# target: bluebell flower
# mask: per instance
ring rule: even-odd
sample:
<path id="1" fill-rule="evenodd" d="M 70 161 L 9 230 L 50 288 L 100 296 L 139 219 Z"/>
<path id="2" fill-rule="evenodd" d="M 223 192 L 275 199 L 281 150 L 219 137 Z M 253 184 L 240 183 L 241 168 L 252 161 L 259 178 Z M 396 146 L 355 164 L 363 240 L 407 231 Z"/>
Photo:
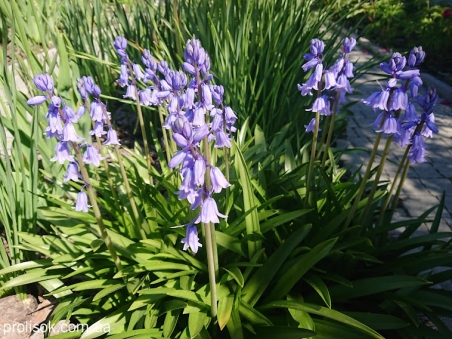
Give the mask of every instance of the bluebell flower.
<path id="1" fill-rule="evenodd" d="M 325 96 L 321 96 L 316 98 L 313 105 L 311 109 L 307 109 L 307 111 L 318 112 L 322 115 L 331 115 L 330 104 L 328 98 Z"/>
<path id="2" fill-rule="evenodd" d="M 375 92 L 366 99 L 361 100 L 366 104 L 366 105 L 371 107 L 375 110 L 378 109 L 386 111 L 388 110 L 387 104 L 389 99 L 389 94 L 390 96 L 389 90 L 383 90 L 380 92 Z"/>
<path id="3" fill-rule="evenodd" d="M 219 213 L 216 202 L 213 198 L 209 196 L 204 201 L 201 208 L 201 212 L 198 218 L 195 222 L 196 223 L 202 222 L 203 223 L 207 223 L 211 222 L 214 223 L 219 223 L 219 221 L 218 217 L 225 218 L 227 218 L 227 216 L 220 213 Z"/>
<path id="4" fill-rule="evenodd" d="M 401 110 L 406 110 L 408 107 L 408 96 L 403 86 L 401 87 L 400 87 L 394 91 L 393 90 L 393 94 L 389 110 L 393 110 L 396 111 L 400 109 Z"/>
<path id="5" fill-rule="evenodd" d="M 110 127 L 107 133 L 107 136 L 105 142 L 104 141 L 103 145 L 120 145 L 120 144 L 116 131 L 112 128 Z"/>
<path id="6" fill-rule="evenodd" d="M 428 114 L 423 112 L 421 120 L 425 121 L 425 125 L 422 132 L 421 133 L 422 136 L 431 138 L 433 137 L 433 133 L 438 133 L 438 129 L 436 125 L 435 126 L 435 121 L 434 114 L 432 113 Z"/>
<path id="7" fill-rule="evenodd" d="M 412 144 L 408 157 L 412 163 L 421 163 L 426 162 L 425 158 L 426 154 L 425 149 L 425 145 L 424 141 L 422 137 L 419 133 L 415 132 L 412 138 Z"/>
<path id="8" fill-rule="evenodd" d="M 438 99 L 438 94 L 437 96 L 436 88 L 430 86 L 425 93 L 424 96 L 417 96 L 417 100 L 419 105 L 423 110 L 423 111 L 427 113 L 431 113 Z"/>
<path id="9" fill-rule="evenodd" d="M 76 162 L 70 162 L 67 168 L 66 174 L 64 176 L 64 180 L 62 181 L 66 182 L 70 180 L 74 181 L 78 181 L 82 177 L 79 171 L 78 166 Z"/>
<path id="10" fill-rule="evenodd" d="M 230 186 L 230 183 L 228 182 L 223 174 L 219 168 L 215 167 L 211 167 L 210 175 L 212 187 L 212 190 L 217 193 L 221 192 L 222 189 L 225 189 Z"/>
<path id="11" fill-rule="evenodd" d="M 192 253 L 197 253 L 199 247 L 202 247 L 202 244 L 200 243 L 196 226 L 192 225 L 188 225 L 186 229 L 186 237 L 181 240 L 181 241 L 184 245 L 183 250 L 187 250 L 189 248 L 194 252 Z"/>
<path id="12" fill-rule="evenodd" d="M 34 81 L 35 86 L 40 90 L 49 94 L 49 96 L 53 93 L 54 87 L 54 83 L 52 78 L 51 78 L 49 74 L 40 74 L 35 76 L 33 81 Z"/>
<path id="13" fill-rule="evenodd" d="M 419 65 L 424 61 L 426 54 L 423 50 L 421 46 L 417 47 L 414 47 L 410 52 L 410 54 L 408 60 L 408 66 L 412 68 Z"/>
<path id="14" fill-rule="evenodd" d="M 304 125 L 304 126 L 306 130 L 304 131 L 309 132 L 313 132 L 315 129 L 316 122 L 316 118 L 312 118 L 309 123 L 308 125 Z M 318 131 L 321 131 L 320 127 Z"/>
<path id="15" fill-rule="evenodd" d="M 67 142 L 61 141 L 59 142 L 58 142 L 55 148 L 55 157 L 51 158 L 50 161 L 57 161 L 61 164 L 62 164 L 66 161 L 73 162 L 74 158 L 69 149 Z"/>
<path id="16" fill-rule="evenodd" d="M 93 130 L 90 131 L 90 135 L 94 135 L 99 138 L 106 134 L 106 133 L 104 130 L 104 124 L 103 122 L 95 121 Z"/>
<path id="17" fill-rule="evenodd" d="M 33 97 L 26 102 L 28 103 L 26 104 L 35 106 L 40 105 L 46 101 L 47 101 L 48 97 L 48 96 L 43 95 L 39 95 L 34 97 Z"/>
<path id="18" fill-rule="evenodd" d="M 83 155 L 83 161 L 87 164 L 92 164 L 97 167 L 99 167 L 100 163 L 100 161 L 104 159 L 99 153 L 96 147 L 95 147 L 91 145 L 87 145 L 85 151 Z"/>
<path id="19" fill-rule="evenodd" d="M 90 205 L 88 205 L 88 198 L 86 193 L 83 190 L 78 193 L 75 209 L 75 211 L 82 211 L 86 213 L 88 212 Z"/>
<path id="20" fill-rule="evenodd" d="M 82 141 L 84 139 L 77 135 L 75 128 L 71 122 L 67 122 L 64 127 L 63 130 L 63 137 L 62 141 L 71 141 L 77 143 Z"/>
<path id="21" fill-rule="evenodd" d="M 352 37 L 349 37 L 351 38 L 346 37 L 343 42 L 343 45 L 345 53 L 350 53 L 355 46 L 356 44 L 356 39 Z"/>
<path id="22" fill-rule="evenodd" d="M 377 132 L 381 132 L 387 134 L 400 134 L 401 130 L 401 126 L 399 120 L 389 113 L 388 112 L 381 128 L 375 131 Z"/>

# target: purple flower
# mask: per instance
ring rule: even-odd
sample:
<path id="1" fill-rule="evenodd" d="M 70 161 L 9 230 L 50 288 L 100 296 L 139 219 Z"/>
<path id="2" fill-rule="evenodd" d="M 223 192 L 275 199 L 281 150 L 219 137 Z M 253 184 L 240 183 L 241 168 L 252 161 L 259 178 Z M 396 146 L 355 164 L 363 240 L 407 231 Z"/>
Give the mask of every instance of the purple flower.
<path id="1" fill-rule="evenodd" d="M 210 176 L 211 180 L 212 188 L 215 193 L 220 193 L 222 189 L 226 189 L 227 187 L 231 186 L 229 182 L 228 182 L 223 174 L 218 167 L 211 167 Z"/>
<path id="2" fill-rule="evenodd" d="M 326 96 L 322 96 L 316 98 L 313 105 L 311 109 L 307 109 L 307 111 L 318 112 L 322 115 L 331 115 L 330 106 L 329 101 Z"/>
<path id="3" fill-rule="evenodd" d="M 75 130 L 75 128 L 71 122 L 67 122 L 64 127 L 63 130 L 63 141 L 70 141 L 78 143 L 79 142 L 83 140 L 84 139 L 79 136 L 78 136 Z"/>
<path id="4" fill-rule="evenodd" d="M 382 132 L 386 134 L 400 134 L 401 128 L 399 120 L 394 117 L 389 113 L 386 116 L 386 118 L 383 123 L 382 128 L 378 130 L 375 131 L 377 132 Z"/>
<path id="5" fill-rule="evenodd" d="M 117 79 L 118 84 L 122 87 L 128 85 L 129 76 L 128 67 L 126 64 L 121 64 L 120 69 L 120 75 L 119 79 Z"/>
<path id="6" fill-rule="evenodd" d="M 327 70 L 325 73 L 325 82 L 324 89 L 329 89 L 334 87 L 337 85 L 336 82 L 336 73 L 333 71 Z"/>
<path id="7" fill-rule="evenodd" d="M 393 92 L 393 94 L 390 106 L 390 110 L 394 110 L 395 111 L 400 109 L 401 110 L 406 110 L 408 106 L 408 96 L 405 91 L 403 87 L 399 87 L 398 89 Z"/>
<path id="8" fill-rule="evenodd" d="M 375 110 L 376 109 L 380 109 L 386 111 L 388 110 L 387 105 L 387 104 L 389 97 L 389 90 L 384 90 L 381 92 L 375 92 L 370 96 L 366 99 L 362 100 L 366 105 L 371 107 Z"/>
<path id="9" fill-rule="evenodd" d="M 401 55 L 400 53 L 396 52 L 395 54 L 394 52 L 389 61 L 390 62 L 384 62 L 380 64 L 380 69 L 386 73 L 391 75 L 395 75 L 398 72 L 402 71 L 406 64 L 406 58 Z"/>
<path id="10" fill-rule="evenodd" d="M 231 148 L 231 144 L 230 140 L 231 140 L 228 135 L 228 134 L 221 130 L 217 130 L 215 136 L 215 148 L 220 148 L 224 147 Z"/>
<path id="11" fill-rule="evenodd" d="M 298 88 L 301 92 L 302 96 L 308 95 L 306 94 L 312 95 L 311 90 L 313 89 L 318 90 L 318 84 L 322 77 L 323 67 L 321 63 L 316 65 L 315 71 L 312 73 L 307 82 L 302 85 L 298 85 Z"/>
<path id="12" fill-rule="evenodd" d="M 343 42 L 343 45 L 345 53 L 350 53 L 355 46 L 356 44 L 356 39 L 352 37 L 350 38 L 346 37 Z"/>
<path id="13" fill-rule="evenodd" d="M 395 141 L 402 147 L 404 147 L 410 144 L 411 140 L 411 136 L 413 131 L 413 129 L 408 129 L 402 128 L 400 132 L 400 134 L 396 134 L 395 137 Z"/>
<path id="14" fill-rule="evenodd" d="M 433 107 L 435 106 L 438 99 L 438 96 L 435 88 L 431 86 L 427 89 L 427 90 L 424 96 L 419 96 L 417 97 L 418 103 L 423 110 L 427 113 L 431 113 L 433 111 Z"/>
<path id="15" fill-rule="evenodd" d="M 34 83 L 37 88 L 42 91 L 45 92 L 49 93 L 49 95 L 53 92 L 54 86 L 53 79 L 47 74 L 39 74 L 34 77 Z"/>
<path id="16" fill-rule="evenodd" d="M 408 60 L 408 66 L 412 68 L 419 65 L 424 61 L 426 53 L 423 50 L 421 46 L 417 47 L 414 47 L 410 52 L 410 54 Z"/>
<path id="17" fill-rule="evenodd" d="M 104 106 L 101 102 L 93 101 L 91 104 L 90 109 L 90 113 L 91 119 L 95 122 L 103 122 L 104 118 L 104 116 L 103 112 Z"/>
<path id="18" fill-rule="evenodd" d="M 80 191 L 77 197 L 76 205 L 75 207 L 75 211 L 82 211 L 86 213 L 88 212 L 90 205 L 88 205 L 88 198 L 85 192 L 83 190 L 81 191 Z"/>
<path id="19" fill-rule="evenodd" d="M 55 153 L 56 153 L 55 157 L 51 158 L 50 161 L 57 161 L 61 164 L 62 164 L 66 161 L 74 162 L 74 157 L 72 156 L 68 147 L 67 142 L 61 141 L 59 142 L 58 142 L 55 148 Z"/>
<path id="20" fill-rule="evenodd" d="M 70 162 L 67 168 L 66 174 L 65 174 L 64 178 L 64 182 L 66 182 L 70 180 L 74 181 L 78 181 L 81 177 L 82 178 L 81 174 L 79 173 L 78 166 L 76 162 Z"/>
<path id="21" fill-rule="evenodd" d="M 204 158 L 200 156 L 195 160 L 194 167 L 194 180 L 195 184 L 200 186 L 204 184 L 206 168 L 206 162 Z"/>
<path id="22" fill-rule="evenodd" d="M 35 106 L 40 105 L 45 102 L 48 98 L 49 97 L 42 95 L 37 96 L 33 97 L 27 101 L 27 104 L 32 106 L 35 105 Z"/>
<path id="23" fill-rule="evenodd" d="M 412 141 L 412 146 L 409 153 L 408 157 L 412 163 L 421 163 L 426 162 L 425 158 L 426 154 L 425 149 L 425 144 L 422 137 L 419 133 L 415 133 L 413 136 Z"/>
<path id="24" fill-rule="evenodd" d="M 132 64 L 132 68 L 135 75 L 135 78 L 138 80 L 142 80 L 144 78 L 144 74 L 139 65 L 137 64 Z"/>
<path id="25" fill-rule="evenodd" d="M 87 100 L 88 99 L 88 95 L 85 87 L 85 83 L 83 78 L 81 79 L 77 79 L 77 89 L 80 95 L 83 100 Z"/>
<path id="26" fill-rule="evenodd" d="M 354 76 L 353 72 L 354 66 L 353 68 L 353 63 L 347 60 L 345 64 L 344 73 L 344 75 L 348 78 L 353 78 Z"/>
<path id="27" fill-rule="evenodd" d="M 126 93 L 123 97 L 124 98 L 129 98 L 133 100 L 136 100 L 136 88 L 135 84 L 131 83 L 132 84 L 129 84 L 127 88 Z"/>
<path id="28" fill-rule="evenodd" d="M 432 137 L 432 133 L 437 133 L 439 132 L 437 126 L 435 125 L 435 121 L 434 114 L 432 113 L 428 114 L 424 112 L 421 116 L 421 122 L 425 122 L 425 127 L 422 133 L 421 134 L 426 137 Z"/>
<path id="29" fill-rule="evenodd" d="M 203 223 L 208 223 L 210 222 L 215 223 L 219 223 L 219 221 L 218 217 L 225 218 L 227 218 L 227 216 L 220 213 L 219 213 L 216 202 L 213 198 L 209 196 L 204 201 L 201 209 L 201 213 L 200 214 L 195 222 L 196 223 L 202 222 Z"/>
<path id="30" fill-rule="evenodd" d="M 59 116 L 58 110 L 49 110 L 46 116 L 48 120 L 48 125 L 46 129 L 46 137 L 50 139 L 50 138 L 55 137 L 53 136 L 59 137 L 62 135 L 63 131 L 63 127 L 62 127 L 60 115 Z"/>
<path id="31" fill-rule="evenodd" d="M 413 104 L 412 103 L 408 103 L 408 105 L 405 111 L 405 113 L 402 119 L 402 121 L 412 122 L 420 120 L 416 112 L 416 110 Z"/>
<path id="32" fill-rule="evenodd" d="M 186 230 L 186 237 L 181 240 L 181 241 L 184 245 L 183 250 L 185 251 L 189 248 L 195 253 L 197 253 L 199 247 L 202 247 L 202 245 L 199 241 L 197 229 L 194 225 L 189 225 Z"/>
<path id="33" fill-rule="evenodd" d="M 120 145 L 120 143 L 118 139 L 116 131 L 112 128 L 110 127 L 107 133 L 106 141 L 102 144 L 105 145 Z"/>
<path id="34" fill-rule="evenodd" d="M 103 122 L 95 121 L 93 130 L 90 131 L 90 135 L 94 135 L 99 138 L 106 134 L 106 133 L 104 130 L 104 126 Z"/>
<path id="35" fill-rule="evenodd" d="M 66 122 L 77 123 L 79 118 L 78 116 L 72 108 L 68 106 L 64 106 L 62 110 L 63 114 L 63 116 Z"/>
<path id="36" fill-rule="evenodd" d="M 305 129 L 306 127 L 306 132 L 313 132 L 315 128 L 316 122 L 316 118 L 312 118 L 308 125 L 304 125 Z M 318 131 L 321 131 L 320 127 Z"/>
<path id="37" fill-rule="evenodd" d="M 192 38 L 186 42 L 186 47 L 184 51 L 184 57 L 187 63 L 191 64 L 193 66 L 198 67 L 198 69 L 202 67 L 206 61 L 206 57 L 207 55 L 204 49 L 205 48 L 202 48 L 199 40 Z"/>
<path id="38" fill-rule="evenodd" d="M 99 153 L 97 149 L 97 148 L 91 145 L 87 145 L 87 147 L 83 155 L 83 161 L 87 164 L 92 164 L 97 167 L 100 165 L 100 161 L 104 159 Z"/>
<path id="39" fill-rule="evenodd" d="M 350 85 L 350 83 L 346 75 L 345 74 L 341 74 L 336 80 L 337 84 L 336 88 L 345 90 L 345 92 L 350 93 L 354 92 L 353 91 L 353 89 Z"/>

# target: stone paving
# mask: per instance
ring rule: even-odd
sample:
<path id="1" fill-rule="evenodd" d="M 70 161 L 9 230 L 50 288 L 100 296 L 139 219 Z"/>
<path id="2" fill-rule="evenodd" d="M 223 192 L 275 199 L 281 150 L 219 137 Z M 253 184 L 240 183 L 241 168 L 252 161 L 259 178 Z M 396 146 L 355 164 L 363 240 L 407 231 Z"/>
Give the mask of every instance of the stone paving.
<path id="1" fill-rule="evenodd" d="M 401 198 L 403 207 L 397 209 L 394 217 L 398 220 L 419 216 L 429 208 L 438 204 L 444 190 L 446 194 L 446 202 L 440 226 L 440 231 L 451 231 L 452 227 L 452 105 L 439 104 L 445 98 L 450 102 L 452 101 L 452 88 L 427 75 L 423 78 L 424 86 L 434 81 L 439 94 L 448 97 L 440 97 L 434 109 L 435 121 L 439 130 L 439 134 L 434 134 L 433 138 L 426 140 L 427 152 L 427 163 L 411 165 L 402 190 Z M 349 148 L 358 147 L 371 150 L 376 136 L 375 128 L 369 125 L 377 118 L 377 113 L 360 101 L 360 100 L 381 89 L 375 79 L 384 78 L 371 74 L 366 74 L 353 83 L 355 90 L 348 100 L 359 101 L 349 109 L 355 114 L 348 118 L 347 136 L 345 140 L 340 140 L 340 146 Z M 399 161 L 405 151 L 399 145 L 392 143 L 387 159 L 394 160 L 396 164 L 387 161 L 381 180 L 391 180 L 395 175 Z M 358 44 L 356 50 L 351 55 L 352 60 L 356 62 L 356 66 L 368 61 L 373 57 L 364 48 L 371 49 Z M 362 152 L 352 155 L 344 155 L 343 159 L 346 164 L 367 164 L 371 152 Z M 384 135 L 378 151 L 383 150 L 386 139 Z M 427 232 L 429 225 L 424 224 L 422 229 Z M 373 71 L 383 74 L 378 67 Z M 378 164 L 378 156 L 373 164 Z M 381 81 L 382 85 L 385 85 L 385 81 Z M 361 171 L 365 172 L 365 165 Z M 389 53 L 386 59 L 390 59 Z M 425 62 L 428 62 L 428 55 Z"/>

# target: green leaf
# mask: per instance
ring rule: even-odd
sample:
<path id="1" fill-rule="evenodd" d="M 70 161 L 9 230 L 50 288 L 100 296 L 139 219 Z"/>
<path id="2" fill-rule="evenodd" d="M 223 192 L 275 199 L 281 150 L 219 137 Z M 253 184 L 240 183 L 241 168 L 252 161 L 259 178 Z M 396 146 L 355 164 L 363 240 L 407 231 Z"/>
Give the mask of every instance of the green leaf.
<path id="1" fill-rule="evenodd" d="M 207 319 L 207 315 L 206 313 L 201 311 L 202 312 L 194 312 L 189 314 L 188 320 L 188 324 L 190 336 L 192 338 L 196 337 L 203 328 L 205 320 Z"/>
<path id="2" fill-rule="evenodd" d="M 301 278 L 310 269 L 319 261 L 327 255 L 333 247 L 337 240 L 337 238 L 333 238 L 319 244 L 307 253 L 299 257 L 299 258 L 295 264 L 287 270 L 277 282 L 273 290 L 265 300 L 271 300 L 280 299 L 287 295 L 292 288 Z"/>
<path id="3" fill-rule="evenodd" d="M 384 339 L 382 336 L 372 329 L 358 321 L 340 312 L 313 304 L 295 301 L 276 301 L 265 305 L 260 308 L 264 309 L 283 308 L 288 308 L 301 310 L 309 313 L 314 314 L 334 320 L 340 323 L 345 324 L 352 327 L 357 329 L 367 334 L 371 335 L 372 338 Z"/>
<path id="4" fill-rule="evenodd" d="M 166 314 L 163 326 L 163 332 L 164 336 L 170 338 L 175 328 L 180 314 L 180 310 L 179 309 L 168 312 L 167 314 Z"/>
<path id="5" fill-rule="evenodd" d="M 256 207 L 258 203 L 253 191 L 251 180 L 246 163 L 237 145 L 234 147 L 235 157 L 235 163 L 236 171 L 238 174 L 238 179 L 241 183 L 243 191 L 243 195 L 244 211 L 253 211 L 245 217 L 246 225 L 246 231 L 248 238 L 248 254 L 249 258 L 252 258 L 256 252 L 260 250 L 261 246 L 261 233 L 258 215 Z"/>
<path id="6" fill-rule="evenodd" d="M 219 299 L 218 308 L 218 314 L 217 316 L 220 329 L 221 330 L 225 329 L 224 328 L 228 323 L 232 313 L 234 301 L 234 296 L 232 295 L 227 295 Z"/>
<path id="7" fill-rule="evenodd" d="M 68 61 L 69 59 L 65 45 L 62 34 L 58 34 L 58 50 L 59 58 L 60 64 L 59 62 L 58 77 L 58 90 L 61 92 L 59 93 L 68 91 L 72 86 L 72 77 L 70 71 L 69 63 Z"/>
<path id="8" fill-rule="evenodd" d="M 328 289 L 326 285 L 320 277 L 316 275 L 312 275 L 304 278 L 305 281 L 312 286 L 322 299 L 325 303 L 328 308 L 331 308 L 331 298 Z"/>
<path id="9" fill-rule="evenodd" d="M 382 314 L 366 312 L 343 312 L 347 315 L 376 330 L 392 330 L 401 328 L 411 325 L 403 320 L 394 316 L 386 314 Z"/>
<path id="10" fill-rule="evenodd" d="M 256 327 L 255 329 L 256 335 L 251 336 L 252 338 L 267 339 L 272 339 L 276 338 L 281 339 L 291 339 L 306 338 L 315 336 L 316 334 L 315 332 L 307 329 L 286 327 L 280 326 L 274 326 L 270 327 Z"/>
<path id="11" fill-rule="evenodd" d="M 237 266 L 233 266 L 229 268 L 222 268 L 225 270 L 230 274 L 239 285 L 239 286 L 243 287 L 244 283 L 244 278 L 241 271 L 240 270 Z"/>
<path id="12" fill-rule="evenodd" d="M 254 308 L 254 307 L 242 301 L 240 301 L 239 311 L 241 316 L 249 321 L 254 325 L 259 326 L 273 326 L 273 325 L 270 320 L 261 313 Z"/>
<path id="13" fill-rule="evenodd" d="M 242 244 L 238 238 L 228 235 L 217 230 L 218 231 L 215 231 L 216 240 L 217 244 L 225 248 L 242 256 L 242 257 L 246 257 L 245 253 L 242 250 Z"/>
<path id="14" fill-rule="evenodd" d="M 242 291 L 242 299 L 253 307 L 262 295 L 281 266 L 300 242 L 304 239 L 311 229 L 311 225 L 303 225 L 294 232 L 269 258 L 255 273 L 246 283 Z"/>
<path id="15" fill-rule="evenodd" d="M 409 287 L 419 287 L 429 283 L 429 282 L 423 279 L 416 277 L 400 275 L 392 276 L 375 277 L 352 281 L 353 287 L 351 288 L 341 285 L 334 286 L 329 289 L 333 300 L 342 301 L 352 298 L 360 297 L 397 289 Z"/>
<path id="16" fill-rule="evenodd" d="M 126 305 L 117 309 L 93 324 L 82 334 L 81 339 L 91 339 L 99 337 L 103 335 L 108 332 L 115 332 L 113 331 L 125 332 L 126 327 L 127 323 L 126 312 L 130 305 Z"/>

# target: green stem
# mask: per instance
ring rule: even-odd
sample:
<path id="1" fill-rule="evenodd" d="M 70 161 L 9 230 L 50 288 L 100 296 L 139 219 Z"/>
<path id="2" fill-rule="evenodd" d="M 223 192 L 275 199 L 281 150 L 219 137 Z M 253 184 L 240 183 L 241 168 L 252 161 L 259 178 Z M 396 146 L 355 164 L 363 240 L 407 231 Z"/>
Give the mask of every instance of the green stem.
<path id="1" fill-rule="evenodd" d="M 163 109 L 159 104 L 158 109 L 160 121 L 162 128 L 162 132 L 164 140 L 165 149 L 167 161 L 167 163 L 169 163 L 171 159 L 170 145 L 169 145 L 167 133 L 166 129 L 163 127 L 164 123 L 164 119 L 162 111 Z"/>
<path id="2" fill-rule="evenodd" d="M 369 194 L 367 203 L 363 214 L 361 224 L 364 225 L 372 204 L 374 195 L 375 195 L 384 167 L 387 155 L 392 142 L 393 136 L 394 135 L 390 135 L 387 139 L 383 153 L 381 157 L 381 160 L 373 183 L 370 194 Z"/>
<path id="3" fill-rule="evenodd" d="M 402 176 L 400 180 L 400 184 L 398 186 L 391 208 L 390 212 L 390 216 L 389 221 L 390 219 L 391 221 L 393 216 L 399 200 L 403 185 L 404 182 L 407 176 L 408 171 L 410 167 L 410 159 L 407 159 L 406 162 L 404 170 Z"/>
<path id="4" fill-rule="evenodd" d="M 305 205 L 305 209 L 309 207 L 309 196 L 313 178 L 314 166 L 316 154 L 316 150 L 318 135 L 319 124 L 320 118 L 320 113 L 316 111 L 316 119 L 313 138 L 312 143 L 312 147 L 311 151 L 310 162 L 308 171 L 308 175 L 306 187 Z"/>
<path id="5" fill-rule="evenodd" d="M 139 95 L 135 76 L 132 67 L 131 62 L 127 62 L 129 71 L 132 81 L 132 83 L 135 83 L 135 101 L 141 130 L 143 139 L 143 143 L 144 147 L 145 157 L 147 164 L 147 168 L 149 177 L 150 185 L 153 185 L 151 174 L 151 159 L 149 149 L 148 142 L 144 120 L 139 99 Z"/>
<path id="6" fill-rule="evenodd" d="M 120 211 L 119 201 L 116 189 L 112 179 L 107 161 L 105 158 L 105 151 L 103 146 L 102 145 L 100 138 L 96 136 L 96 140 L 97 144 L 100 154 L 104 159 L 102 160 L 102 164 L 106 174 L 111 192 L 113 197 L 114 203 L 117 210 L 118 211 Z M 107 120 L 107 123 L 110 128 L 111 124 L 108 115 L 105 108 L 104 107 L 103 113 Z M 85 107 L 86 111 L 90 112 L 90 102 L 87 98 L 85 101 Z M 91 124 L 94 129 L 95 124 L 93 120 L 91 120 Z"/>
<path id="7" fill-rule="evenodd" d="M 384 215 L 389 204 L 391 200 L 394 189 L 398 180 L 399 176 L 401 173 L 408 155 L 411 145 L 408 145 L 404 153 L 401 161 L 400 162 L 391 186 L 391 188 L 383 205 L 380 211 L 380 214 L 377 223 L 377 227 L 381 225 L 382 220 L 383 222 Z"/>
<path id="8" fill-rule="evenodd" d="M 380 141 L 382 136 L 382 132 L 378 132 L 376 137 L 372 151 L 369 160 L 369 162 L 364 175 L 362 179 L 361 184 L 356 197 L 353 204 L 343 228 L 347 228 L 349 224 L 353 218 L 363 193 L 365 189 L 366 184 L 369 177 L 374 160 L 377 152 Z"/>
<path id="9" fill-rule="evenodd" d="M 316 159 L 319 160 L 320 160 L 320 156 L 322 155 L 322 150 L 324 145 L 325 145 L 327 134 L 325 131 L 329 130 L 329 129 L 331 125 L 332 116 L 330 115 L 326 117 L 324 125 L 324 131 L 321 135 L 321 139 L 319 145 L 317 154 Z M 323 153 L 323 157 L 325 157 L 325 153 Z"/>
<path id="10" fill-rule="evenodd" d="M 142 226 L 144 226 L 148 232 L 150 232 L 149 227 L 145 221 L 141 221 L 132 191 L 129 182 L 125 169 L 119 149 L 118 145 L 114 145 L 115 152 L 120 168 L 121 175 L 123 179 L 125 188 L 132 210 L 134 222 L 133 222 L 135 229 L 136 235 L 140 235 L 142 239 L 146 239 L 146 233 Z"/>
<path id="11" fill-rule="evenodd" d="M 135 201 L 123 163 L 121 154 L 120 154 L 118 145 L 114 145 L 115 154 L 118 160 L 118 163 L 120 167 L 120 171 L 124 184 L 127 196 L 131 205 L 132 211 L 133 222 L 135 229 L 136 236 L 141 236 L 142 239 L 147 239 L 146 234 L 142 226 L 146 227 L 147 231 L 149 231 L 148 226 L 145 222 L 141 222 L 141 221 Z M 107 113 L 105 105 L 101 107 L 103 107 L 103 113 L 109 129 L 113 127 Z"/>
<path id="12" fill-rule="evenodd" d="M 212 223 L 203 223 L 203 227 L 205 235 L 206 247 L 208 267 L 209 280 L 211 300 L 211 315 L 215 322 L 217 315 L 217 299 L 216 282 L 216 278 L 217 274 L 215 268 L 215 260 L 214 253 L 217 251 L 213 248 L 216 247 L 216 242 L 214 242 L 214 237 L 215 235 L 214 230 L 212 234 Z"/>
<path id="13" fill-rule="evenodd" d="M 116 267 L 117 267 L 118 271 L 122 271 L 122 266 L 119 257 L 118 257 L 110 238 L 105 227 L 99 207 L 97 203 L 93 187 L 91 185 L 89 176 L 78 145 L 74 142 L 71 142 L 73 148 L 76 154 L 76 156 L 80 169 L 81 173 L 86 184 L 86 187 L 91 204 L 93 209 L 94 215 L 98 225 L 101 236 L 108 249 Z"/>
<path id="14" fill-rule="evenodd" d="M 337 113 L 339 97 L 339 92 L 337 92 L 336 95 L 335 100 L 333 104 L 333 110 L 329 126 L 328 134 L 325 146 L 325 151 L 322 158 L 322 169 L 325 165 L 326 159 L 328 155 L 329 148 L 331 141 L 334 129 L 335 117 Z"/>

